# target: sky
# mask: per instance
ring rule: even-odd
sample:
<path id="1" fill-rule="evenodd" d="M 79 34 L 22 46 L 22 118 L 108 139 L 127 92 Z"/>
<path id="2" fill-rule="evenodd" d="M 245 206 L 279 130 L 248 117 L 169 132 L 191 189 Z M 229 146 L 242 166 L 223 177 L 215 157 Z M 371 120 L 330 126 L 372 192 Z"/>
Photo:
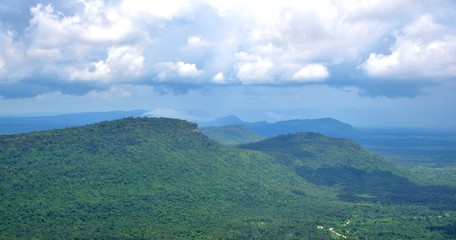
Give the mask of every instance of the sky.
<path id="1" fill-rule="evenodd" d="M 144 109 L 157 116 L 166 116 L 198 121 L 234 114 L 246 121 L 331 117 L 362 127 L 395 127 L 456 129 L 456 17 L 456 2 L 452 0 L 326 0 L 316 1 L 294 0 L 273 1 L 263 0 L 168 0 L 164 1 L 114 0 L 32 0 L 26 1 L 0 0 L 0 115 L 32 115 L 100 111 Z"/>

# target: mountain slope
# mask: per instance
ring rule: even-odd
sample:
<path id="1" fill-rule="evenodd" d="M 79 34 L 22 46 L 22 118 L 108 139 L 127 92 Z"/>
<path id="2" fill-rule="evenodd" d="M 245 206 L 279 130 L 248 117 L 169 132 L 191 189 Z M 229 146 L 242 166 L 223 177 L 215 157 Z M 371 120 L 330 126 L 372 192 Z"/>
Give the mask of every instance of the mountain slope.
<path id="1" fill-rule="evenodd" d="M 308 132 L 285 134 L 263 140 L 258 142 L 242 145 L 239 147 L 245 149 L 250 149 L 268 153 L 280 158 L 281 162 L 287 165 L 302 165 L 316 168 L 324 166 L 344 166 L 353 167 L 365 170 L 373 170 L 378 169 L 388 171 L 396 171 L 397 169 L 394 165 L 375 155 L 366 150 L 356 143 L 350 140 L 342 138 L 329 137 L 318 133 Z"/>
<path id="2" fill-rule="evenodd" d="M 440 187 L 423 187 L 415 184 L 409 180 L 409 174 L 382 158 L 366 150 L 358 144 L 347 139 L 329 137 L 316 133 L 299 133 L 295 134 L 280 135 L 276 137 L 253 143 L 241 145 L 240 148 L 265 152 L 275 157 L 280 163 L 290 167 L 300 176 L 308 181 L 318 185 L 331 186 L 337 186 L 341 188 L 339 196 L 346 200 L 379 202 L 388 203 L 417 203 L 432 204 L 436 206 L 456 204 L 456 199 L 454 199 L 455 189 Z"/>
<path id="3" fill-rule="evenodd" d="M 211 139 L 223 144 L 229 145 L 233 145 L 249 143 L 259 141 L 265 138 L 253 131 L 242 125 L 227 125 L 229 126 L 212 127 L 208 127 L 200 129 L 202 133 L 207 136 Z"/>

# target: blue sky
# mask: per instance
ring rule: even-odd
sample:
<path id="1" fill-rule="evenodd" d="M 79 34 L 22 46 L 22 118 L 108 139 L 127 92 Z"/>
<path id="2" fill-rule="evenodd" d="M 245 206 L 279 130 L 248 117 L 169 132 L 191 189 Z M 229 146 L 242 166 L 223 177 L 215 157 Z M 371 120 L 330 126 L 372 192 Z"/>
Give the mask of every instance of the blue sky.
<path id="1" fill-rule="evenodd" d="M 114 0 L 24 1 L 0 0 L 0 115 L 24 115 L 97 111 L 145 109 L 156 115 L 202 120 L 234 113 L 245 120 L 263 120 L 275 121 L 293 118 L 333 117 L 357 126 L 447 128 L 456 128 L 456 3 L 451 0 L 406 0 L 384 1 L 377 0 L 311 1 L 284 0 L 280 1 L 169 0 L 165 1 Z"/>

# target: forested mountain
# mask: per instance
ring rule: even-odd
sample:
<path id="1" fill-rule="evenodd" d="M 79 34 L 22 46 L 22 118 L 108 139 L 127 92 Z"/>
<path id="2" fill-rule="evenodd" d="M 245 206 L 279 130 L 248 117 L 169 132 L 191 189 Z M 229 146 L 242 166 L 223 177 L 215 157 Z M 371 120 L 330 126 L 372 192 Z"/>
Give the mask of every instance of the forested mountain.
<path id="1" fill-rule="evenodd" d="M 334 237 L 381 239 L 441 239 L 455 237 L 452 227 L 456 221 L 454 198 L 438 197 L 436 204 L 413 199 L 391 200 L 396 192 L 387 189 L 380 195 L 367 191 L 348 191 L 347 182 L 337 183 L 343 178 L 350 179 L 356 189 L 361 181 L 372 177 L 384 180 L 380 172 L 403 186 L 413 187 L 426 193 L 443 189 L 430 187 L 424 188 L 413 184 L 394 166 L 375 156 L 348 140 L 329 138 L 316 134 L 287 135 L 243 146 L 246 150 L 221 145 L 200 134 L 196 124 L 180 120 L 160 118 L 128 118 L 80 127 L 15 135 L 0 135 L 0 239 L 223 239 L 326 239 Z M 327 168 L 335 177 L 327 181 Z M 445 189 L 449 194 L 454 189 Z"/>
<path id="2" fill-rule="evenodd" d="M 211 139 L 223 144 L 230 145 L 235 145 L 249 143 L 258 141 L 264 139 L 264 137 L 259 135 L 245 126 L 243 125 L 227 125 L 229 126 L 209 127 L 201 128 L 202 133 L 207 136 Z"/>
<path id="3" fill-rule="evenodd" d="M 436 206 L 456 204 L 455 189 L 450 189 L 443 187 L 421 187 L 409 180 L 410 175 L 385 159 L 364 149 L 361 145 L 347 139 L 329 137 L 316 133 L 299 133 L 283 135 L 261 141 L 239 146 L 244 149 L 251 149 L 267 153 L 275 157 L 279 162 L 292 168 L 301 177 L 314 184 L 328 186 L 337 186 L 341 188 L 340 197 L 348 200 L 390 203 L 418 203 Z"/>

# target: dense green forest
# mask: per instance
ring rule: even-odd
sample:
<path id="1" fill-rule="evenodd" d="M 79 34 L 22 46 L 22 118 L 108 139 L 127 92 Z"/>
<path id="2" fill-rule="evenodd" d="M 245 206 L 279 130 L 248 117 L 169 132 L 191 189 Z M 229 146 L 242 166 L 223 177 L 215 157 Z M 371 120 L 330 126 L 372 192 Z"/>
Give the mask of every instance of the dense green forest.
<path id="1" fill-rule="evenodd" d="M 421 129 L 362 129 L 359 131 L 349 125 L 330 119 L 317 119 L 312 121 L 306 120 L 295 120 L 278 122 L 274 124 L 263 122 L 252 123 L 244 122 L 233 116 L 230 116 L 213 122 L 205 123 L 217 125 L 215 126 L 202 128 L 202 133 L 211 139 L 223 144 L 231 145 L 251 143 L 259 140 L 251 137 L 252 133 L 258 134 L 247 126 L 254 125 L 261 126 L 266 129 L 271 125 L 277 135 L 293 132 L 303 129 L 309 131 L 323 133 L 322 129 L 331 129 L 333 130 L 325 133 L 331 136 L 340 136 L 353 139 L 369 150 L 378 154 L 392 162 L 413 172 L 413 176 L 414 181 L 423 185 L 447 185 L 456 186 L 456 133 L 452 131 Z M 234 126 L 226 125 L 232 123 L 243 124 Z"/>
<path id="2" fill-rule="evenodd" d="M 238 147 L 223 146 L 201 134 L 195 124 L 180 120 L 161 118 L 129 118 L 79 127 L 16 135 L 0 135 L 0 239 L 276 239 L 328 239 L 332 238 L 365 239 L 456 239 L 455 189 L 449 186 L 418 185 L 412 174 L 365 150 L 359 145 L 349 140 L 308 133 L 285 135 Z M 409 188 L 404 192 L 398 189 Z"/>

